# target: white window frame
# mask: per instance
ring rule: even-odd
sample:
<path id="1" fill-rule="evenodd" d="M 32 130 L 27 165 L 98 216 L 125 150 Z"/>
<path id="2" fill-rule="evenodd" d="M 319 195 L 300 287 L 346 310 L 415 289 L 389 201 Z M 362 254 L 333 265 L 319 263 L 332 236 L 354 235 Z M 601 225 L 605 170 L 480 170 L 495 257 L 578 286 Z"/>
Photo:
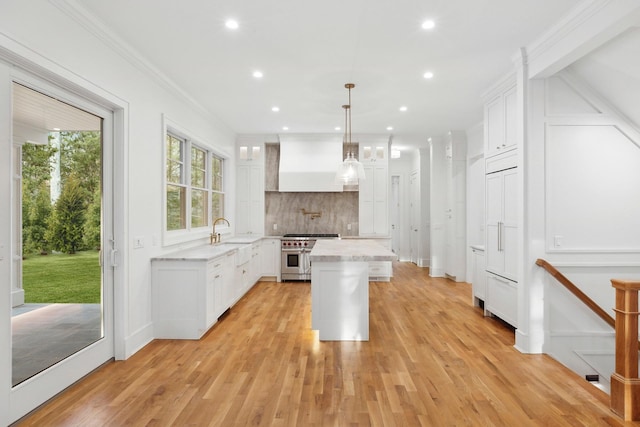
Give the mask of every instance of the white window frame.
<path id="1" fill-rule="evenodd" d="M 211 159 L 213 155 L 223 160 L 223 191 L 225 202 L 222 210 L 226 210 L 227 191 L 225 187 L 226 177 L 228 173 L 227 166 L 228 157 L 211 146 L 202 142 L 204 139 L 197 137 L 163 115 L 163 127 L 162 140 L 163 148 L 162 163 L 162 245 L 167 246 L 194 241 L 205 238 L 208 240 L 212 232 L 212 197 L 211 178 L 212 170 Z M 185 141 L 184 154 L 184 183 L 186 187 L 186 201 L 185 214 L 186 228 L 177 230 L 167 230 L 167 159 L 166 140 L 168 133 Z M 191 227 L 191 215 L 192 211 L 191 202 L 191 147 L 195 147 L 206 152 L 206 181 L 208 193 L 208 204 L 207 225 L 200 227 Z M 229 234 L 232 230 L 224 223 L 218 223 L 215 231 L 222 234 Z"/>

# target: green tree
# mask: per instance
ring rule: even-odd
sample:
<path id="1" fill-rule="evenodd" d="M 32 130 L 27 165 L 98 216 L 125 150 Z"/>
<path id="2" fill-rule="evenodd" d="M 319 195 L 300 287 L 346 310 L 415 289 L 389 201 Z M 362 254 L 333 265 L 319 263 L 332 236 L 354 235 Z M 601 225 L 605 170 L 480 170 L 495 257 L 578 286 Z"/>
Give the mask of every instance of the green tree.
<path id="1" fill-rule="evenodd" d="M 99 249 L 101 244 L 101 191 L 97 188 L 93 195 L 93 198 L 86 212 L 86 216 L 84 226 L 84 243 L 86 248 L 91 249 Z"/>
<path id="2" fill-rule="evenodd" d="M 46 237 L 54 250 L 71 254 L 83 248 L 83 233 L 85 218 L 86 204 L 85 202 L 87 198 L 86 193 L 81 186 L 79 180 L 73 175 L 68 177 L 62 188 L 60 196 L 56 202 L 50 219 Z"/>
<path id="3" fill-rule="evenodd" d="M 86 190 L 89 197 L 92 197 L 95 191 L 100 188 L 101 168 L 101 133 L 98 131 L 73 131 L 73 132 L 60 132 L 60 168 L 63 185 L 65 181 L 69 176 L 74 175 L 79 181 L 81 186 Z"/>
<path id="4" fill-rule="evenodd" d="M 51 209 L 49 182 L 51 173 L 51 165 L 50 160 L 56 149 L 50 145 L 39 145 L 27 143 L 22 146 L 22 184 L 23 254 L 48 250 L 45 234 Z"/>
<path id="5" fill-rule="evenodd" d="M 51 212 L 51 205 L 48 185 L 44 182 L 42 182 L 39 189 L 32 198 L 27 200 L 23 199 L 23 253 L 46 253 L 50 250 L 46 235 L 49 219 Z"/>

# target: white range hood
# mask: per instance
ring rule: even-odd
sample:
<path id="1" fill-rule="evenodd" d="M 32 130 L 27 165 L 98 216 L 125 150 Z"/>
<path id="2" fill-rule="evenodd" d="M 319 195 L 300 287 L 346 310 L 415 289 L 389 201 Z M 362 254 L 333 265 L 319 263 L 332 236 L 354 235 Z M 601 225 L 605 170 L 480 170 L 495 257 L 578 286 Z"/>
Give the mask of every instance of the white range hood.
<path id="1" fill-rule="evenodd" d="M 309 134 L 301 135 L 279 135 L 280 145 L 279 192 L 343 192 L 343 185 L 335 183 L 336 172 L 343 159 L 343 143 L 341 135 Z"/>

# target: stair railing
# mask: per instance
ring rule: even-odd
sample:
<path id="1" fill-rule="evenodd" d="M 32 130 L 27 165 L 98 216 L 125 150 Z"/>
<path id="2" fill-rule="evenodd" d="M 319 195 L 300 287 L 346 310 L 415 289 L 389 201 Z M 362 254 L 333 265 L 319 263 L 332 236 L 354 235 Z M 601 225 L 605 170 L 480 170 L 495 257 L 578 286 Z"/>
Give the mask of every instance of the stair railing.
<path id="1" fill-rule="evenodd" d="M 638 375 L 638 353 L 640 346 L 638 339 L 638 315 L 639 317 L 638 291 L 640 291 L 640 281 L 629 281 L 613 279 L 611 281 L 616 293 L 615 319 L 612 317 L 553 266 L 543 259 L 538 259 L 535 263 L 547 271 L 595 313 L 615 329 L 615 371 L 612 375 L 610 382 L 611 386 L 610 405 L 613 412 L 627 421 L 640 421 L 640 379 Z"/>

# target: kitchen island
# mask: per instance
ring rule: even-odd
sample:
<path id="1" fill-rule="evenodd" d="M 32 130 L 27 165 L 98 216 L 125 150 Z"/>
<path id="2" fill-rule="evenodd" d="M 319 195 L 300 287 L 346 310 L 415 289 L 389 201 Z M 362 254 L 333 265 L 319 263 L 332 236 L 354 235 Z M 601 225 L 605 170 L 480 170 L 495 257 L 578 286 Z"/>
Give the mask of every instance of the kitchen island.
<path id="1" fill-rule="evenodd" d="M 373 240 L 331 239 L 317 241 L 309 256 L 312 268 L 311 277 L 312 329 L 319 331 L 319 340 L 324 341 L 369 341 L 369 262 L 397 260 L 397 256 L 392 252 Z"/>

